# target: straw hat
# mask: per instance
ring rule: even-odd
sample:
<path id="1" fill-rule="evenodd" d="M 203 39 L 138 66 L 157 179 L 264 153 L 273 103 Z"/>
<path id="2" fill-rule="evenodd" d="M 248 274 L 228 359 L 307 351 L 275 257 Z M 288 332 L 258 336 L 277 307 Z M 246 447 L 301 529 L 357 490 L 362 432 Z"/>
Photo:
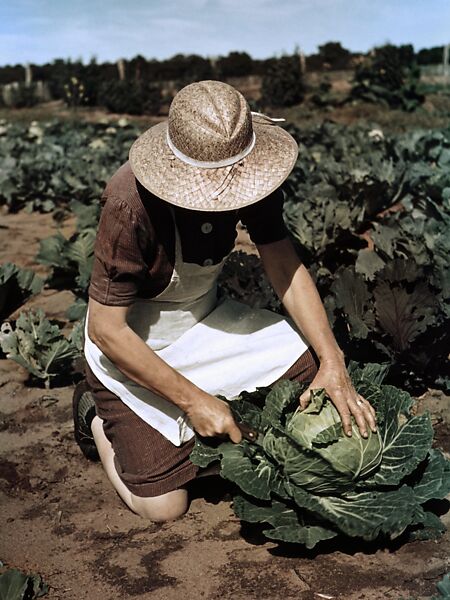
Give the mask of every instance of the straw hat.
<path id="1" fill-rule="evenodd" d="M 243 95 L 231 86 L 220 81 L 204 81 L 188 85 L 178 92 L 171 104 L 168 121 L 160 123 L 144 132 L 132 145 L 129 158 L 134 175 L 143 186 L 157 196 L 174 205 L 200 211 L 225 211 L 240 208 L 254 203 L 271 193 L 287 178 L 297 159 L 298 147 L 291 135 L 274 124 L 274 120 L 258 113 L 252 113 Z"/>

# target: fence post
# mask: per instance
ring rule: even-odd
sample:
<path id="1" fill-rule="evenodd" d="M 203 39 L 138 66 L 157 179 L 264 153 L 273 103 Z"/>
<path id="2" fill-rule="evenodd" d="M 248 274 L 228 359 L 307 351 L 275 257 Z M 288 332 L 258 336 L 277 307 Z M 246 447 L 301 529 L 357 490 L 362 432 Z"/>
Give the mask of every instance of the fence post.
<path id="1" fill-rule="evenodd" d="M 450 44 L 448 44 L 444 46 L 443 55 L 443 69 L 444 83 L 448 83 L 449 81 L 450 70 L 449 66 L 450 50 Z"/>
<path id="2" fill-rule="evenodd" d="M 304 53 L 303 50 L 300 49 L 299 53 L 300 67 L 301 71 L 303 75 L 306 73 L 306 58 Z"/>
<path id="3" fill-rule="evenodd" d="M 28 62 L 25 66 L 25 85 L 26 87 L 30 87 L 31 86 L 33 77 L 31 65 Z"/>
<path id="4" fill-rule="evenodd" d="M 125 80 L 125 63 L 124 59 L 119 59 L 117 62 L 117 65 L 119 77 L 120 82 Z"/>

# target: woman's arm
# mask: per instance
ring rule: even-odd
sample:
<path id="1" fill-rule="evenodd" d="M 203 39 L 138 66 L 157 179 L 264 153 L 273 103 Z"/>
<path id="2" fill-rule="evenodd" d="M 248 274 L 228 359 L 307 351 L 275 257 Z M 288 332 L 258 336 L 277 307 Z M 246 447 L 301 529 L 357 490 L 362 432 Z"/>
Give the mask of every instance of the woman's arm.
<path id="1" fill-rule="evenodd" d="M 155 392 L 179 407 L 187 414 L 195 430 L 202 436 L 228 435 L 232 441 L 238 443 L 241 439 L 241 434 L 226 403 L 200 389 L 170 366 L 148 347 L 146 343 L 129 327 L 126 321 L 127 307 L 106 306 L 90 299 L 89 304 L 88 336 L 114 364 L 125 375 L 142 386 Z"/>
<path id="2" fill-rule="evenodd" d="M 310 275 L 298 257 L 290 240 L 287 238 L 274 243 L 259 245 L 258 248 L 264 268 L 275 290 L 293 320 L 312 346 L 320 360 L 320 368 L 310 387 L 301 395 L 300 402 L 303 407 L 309 402 L 309 389 L 325 388 L 340 414 L 345 432 L 351 436 L 351 415 L 353 415 L 363 436 L 367 436 L 367 424 L 372 430 L 376 431 L 375 411 L 365 399 L 358 395 L 352 384 L 346 369 L 343 354 L 338 345 L 330 327 L 326 313 L 316 287 Z"/>

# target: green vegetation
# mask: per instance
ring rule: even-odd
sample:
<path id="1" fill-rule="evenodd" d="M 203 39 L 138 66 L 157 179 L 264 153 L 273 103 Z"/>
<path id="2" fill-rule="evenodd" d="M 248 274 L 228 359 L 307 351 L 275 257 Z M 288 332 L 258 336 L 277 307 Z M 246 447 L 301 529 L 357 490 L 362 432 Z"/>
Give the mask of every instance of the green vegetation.
<path id="1" fill-rule="evenodd" d="M 414 415 L 413 399 L 406 393 L 392 386 L 381 385 L 387 367 L 370 363 L 360 370 L 353 362 L 350 371 L 356 390 L 375 406 L 378 417 L 378 431 L 366 440 L 361 437 L 354 422 L 352 437 L 345 436 L 337 411 L 322 390 L 311 391 L 311 401 L 307 409 L 299 412 L 298 399 L 304 387 L 288 381 L 251 393 L 242 393 L 240 398 L 230 403 L 235 418 L 246 423 L 260 433 L 257 442 L 220 443 L 198 438 L 190 459 L 202 468 L 220 460 L 221 476 L 235 483 L 239 489 L 233 503 L 237 516 L 245 521 L 264 524 L 264 534 L 271 539 L 314 547 L 318 542 L 342 535 L 370 540 L 396 538 L 403 534 L 410 539 L 433 539 L 446 529 L 427 503 L 433 499 L 443 499 L 450 491 L 450 463 L 439 450 L 432 449 L 433 431 L 429 414 Z"/>
<path id="2" fill-rule="evenodd" d="M 349 99 L 360 99 L 371 102 L 384 104 L 393 108 L 400 108 L 406 111 L 411 111 L 417 108 L 426 98 L 417 91 L 420 76 L 420 72 L 415 62 L 414 53 L 412 46 L 403 46 L 397 47 L 389 44 L 373 50 L 360 66 L 356 67 L 353 87 Z"/>
<path id="3" fill-rule="evenodd" d="M 39 293 L 42 289 L 44 281 L 31 270 L 27 269 L 22 269 L 11 263 L 5 263 L 0 266 L 0 321 L 12 313 L 18 308 L 31 296 Z"/>
<path id="4" fill-rule="evenodd" d="M 34 600 L 48 594 L 48 586 L 42 580 L 41 575 L 26 574 L 16 569 L 9 569 L 0 575 L 0 600 Z"/>
<path id="5" fill-rule="evenodd" d="M 147 83 L 140 81 L 126 81 L 112 80 L 103 82 L 99 87 L 98 98 L 98 103 L 111 112 L 118 113 L 127 113 L 132 115 L 153 114 L 158 114 L 161 104 L 162 97 L 160 88 L 156 85 Z"/>
<path id="6" fill-rule="evenodd" d="M 450 574 L 446 574 L 440 582 L 438 582 L 437 587 L 438 593 L 439 591 L 439 596 L 436 596 L 431 599 L 434 600 L 442 600 L 450 598 Z"/>
<path id="7" fill-rule="evenodd" d="M 337 41 L 331 41 L 318 47 L 317 53 L 306 56 L 296 52 L 291 56 L 274 57 L 261 60 L 253 59 L 247 52 L 231 52 L 226 56 L 207 58 L 197 55 L 177 55 L 161 61 L 138 55 L 130 60 L 121 60 L 116 63 L 98 63 L 94 58 L 88 63 L 59 59 L 44 65 L 31 65 L 27 75 L 40 85 L 40 89 L 29 80 L 25 85 L 26 68 L 21 65 L 0 67 L 0 100 L 10 107 L 28 107 L 48 99 L 63 100 L 68 107 L 75 109 L 81 106 L 101 106 L 112 112 L 125 112 L 129 114 L 158 114 L 162 103 L 166 104 L 173 96 L 174 92 L 189 83 L 206 79 L 226 79 L 239 77 L 258 76 L 263 80 L 262 99 L 266 106 L 291 106 L 302 101 L 306 92 L 312 92 L 322 105 L 334 104 L 334 98 L 321 91 L 305 89 L 302 77 L 306 73 L 327 73 L 338 70 L 355 71 L 354 87 L 348 100 L 360 99 L 412 111 L 423 102 L 423 92 L 417 89 L 419 72 L 417 65 L 435 65 L 442 62 L 443 48 L 439 47 L 415 51 L 411 45 L 394 46 L 390 44 L 374 49 L 365 55 L 350 52 Z M 1 86 L 9 84 L 15 87 L 5 88 L 6 94 L 2 94 Z"/>
<path id="8" fill-rule="evenodd" d="M 64 336 L 58 324 L 50 322 L 45 316 L 44 312 L 40 309 L 35 312 L 30 310 L 21 312 L 13 328 L 9 322 L 4 322 L 0 329 L 0 346 L 6 357 L 16 362 L 27 370 L 33 377 L 43 380 L 46 388 L 50 387 L 52 378 L 58 377 L 62 380 L 71 370 L 72 360 L 80 354 L 80 345 L 81 325 L 76 326 L 68 339 Z"/>
<path id="9" fill-rule="evenodd" d="M 339 341 L 349 358 L 372 362 L 388 361 L 391 365 L 389 379 L 413 389 L 419 381 L 449 386 L 448 361 L 446 357 L 449 316 L 448 308 L 449 286 L 447 265 L 450 248 L 449 236 L 450 180 L 448 166 L 450 143 L 450 131 L 417 131 L 400 136 L 385 136 L 381 130 L 364 127 L 346 127 L 327 123 L 308 131 L 291 130 L 300 142 L 300 152 L 297 165 L 286 184 L 285 218 L 301 257 L 314 274 Z"/>
<path id="10" fill-rule="evenodd" d="M 281 107 L 290 106 L 301 103 L 304 99 L 305 87 L 303 81 L 303 74 L 299 55 L 285 56 L 278 59 L 273 59 L 270 64 L 263 78 L 261 91 L 262 97 L 261 101 L 263 105 L 274 107 Z"/>
<path id="11" fill-rule="evenodd" d="M 22 209 L 49 212 L 59 207 L 67 208 L 70 200 L 77 200 L 87 205 L 99 200 L 106 182 L 117 167 L 126 160 L 129 148 L 137 133 L 137 129 L 120 119 L 113 128 L 110 124 L 65 123 L 56 121 L 45 123 L 33 123 L 29 126 L 16 123 L 0 122 L 0 205 L 6 205 L 9 211 L 16 211 Z"/>
<path id="12" fill-rule="evenodd" d="M 395 136 L 384 134 L 379 128 L 366 126 L 346 127 L 328 122 L 302 131 L 291 126 L 290 131 L 299 140 L 300 152 L 297 164 L 286 183 L 285 219 L 301 258 L 315 278 L 339 342 L 349 359 L 389 364 L 388 381 L 418 392 L 426 386 L 449 388 L 449 367 L 446 352 L 449 337 L 448 282 L 450 178 L 450 131 L 415 131 Z M 51 269 L 45 284 L 55 289 L 70 289 L 75 295 L 75 303 L 68 309 L 67 318 L 75 322 L 84 317 L 96 228 L 100 210 L 99 200 L 107 179 L 125 158 L 138 129 L 121 120 L 116 123 L 78 124 L 56 122 L 28 125 L 4 123 L 0 130 L 0 203 L 10 211 L 25 210 L 53 211 L 56 223 L 71 213 L 77 216 L 77 230 L 68 240 L 59 232 L 41 242 L 37 261 Z M 232 254 L 226 264 L 220 282 L 222 292 L 255 306 L 281 310 L 280 304 L 268 282 L 257 259 L 241 254 Z M 0 276 L 5 298 L 2 319 L 6 317 L 35 291 L 24 275 L 18 277 L 14 266 L 9 266 Z"/>

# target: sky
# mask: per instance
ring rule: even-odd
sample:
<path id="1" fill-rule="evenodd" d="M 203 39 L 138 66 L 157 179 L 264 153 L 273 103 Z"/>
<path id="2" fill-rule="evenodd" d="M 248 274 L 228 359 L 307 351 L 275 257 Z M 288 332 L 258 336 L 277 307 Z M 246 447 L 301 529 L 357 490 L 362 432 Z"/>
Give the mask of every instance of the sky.
<path id="1" fill-rule="evenodd" d="M 30 62 L 40 64 L 59 58 L 89 61 L 94 55 L 99 62 L 128 58 L 141 54 L 147 58 L 165 59 L 178 53 L 208 56 L 225 55 L 234 50 L 248 52 L 253 58 L 263 58 L 292 52 L 297 46 L 307 54 L 316 53 L 318 45 L 331 41 L 339 41 L 349 50 L 365 52 L 374 46 L 386 43 L 401 44 L 412 43 L 416 49 L 450 43 L 450 0 L 82 0 L 0 0 L 0 65 Z"/>

